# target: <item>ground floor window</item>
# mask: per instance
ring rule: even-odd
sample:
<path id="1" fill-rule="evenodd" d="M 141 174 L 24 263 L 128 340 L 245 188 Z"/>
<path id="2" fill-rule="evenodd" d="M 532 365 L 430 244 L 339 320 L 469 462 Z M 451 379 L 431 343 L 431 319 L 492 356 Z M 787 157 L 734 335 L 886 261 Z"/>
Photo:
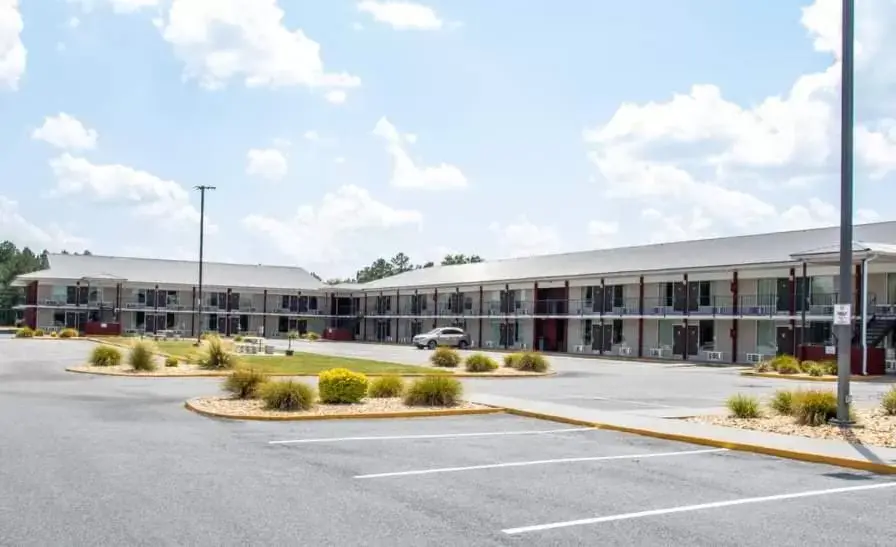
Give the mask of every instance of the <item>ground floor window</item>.
<path id="1" fill-rule="evenodd" d="M 757 321 L 756 324 L 757 335 L 756 339 L 757 343 L 757 351 L 761 354 L 775 354 L 777 350 L 777 337 L 776 324 L 772 321 Z"/>
<path id="2" fill-rule="evenodd" d="M 249 316 L 244 314 L 239 316 L 239 332 L 249 332 Z"/>
<path id="3" fill-rule="evenodd" d="M 673 320 L 660 320 L 658 327 L 658 342 L 660 347 L 672 347 L 673 345 L 674 337 Z"/>
<path id="4" fill-rule="evenodd" d="M 699 323 L 699 339 L 700 347 L 702 350 L 713 351 L 715 344 L 715 320 L 701 320 Z"/>
<path id="5" fill-rule="evenodd" d="M 587 319 L 582 322 L 582 338 L 583 344 L 587 346 L 592 344 L 592 320 Z"/>
<path id="6" fill-rule="evenodd" d="M 612 323 L 612 344 L 622 344 L 624 341 L 623 324 L 623 320 L 619 319 L 614 319 Z"/>

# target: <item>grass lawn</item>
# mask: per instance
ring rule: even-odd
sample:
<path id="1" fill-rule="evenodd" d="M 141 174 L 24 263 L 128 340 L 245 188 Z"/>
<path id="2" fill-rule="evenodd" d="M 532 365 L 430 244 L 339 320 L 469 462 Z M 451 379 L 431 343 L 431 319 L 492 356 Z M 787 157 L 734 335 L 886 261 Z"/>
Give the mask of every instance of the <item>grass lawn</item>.
<path id="1" fill-rule="evenodd" d="M 369 374 L 449 374 L 449 372 L 430 367 L 409 365 L 363 359 L 295 352 L 293 356 L 277 355 L 272 356 L 250 355 L 239 355 L 240 363 L 257 367 L 265 372 L 279 374 L 315 375 L 322 371 L 334 368 L 344 368 L 357 372 Z M 195 340 L 165 340 L 154 343 L 161 352 L 184 358 L 196 357 L 202 350 L 194 346 Z M 112 343 L 128 345 L 137 339 L 132 337 L 109 337 L 105 339 Z"/>

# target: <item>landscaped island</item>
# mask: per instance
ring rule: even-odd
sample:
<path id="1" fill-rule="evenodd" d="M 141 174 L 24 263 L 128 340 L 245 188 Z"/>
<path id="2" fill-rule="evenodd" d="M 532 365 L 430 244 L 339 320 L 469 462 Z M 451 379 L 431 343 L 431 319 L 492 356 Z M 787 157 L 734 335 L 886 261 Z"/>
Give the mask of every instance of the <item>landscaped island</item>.
<path id="1" fill-rule="evenodd" d="M 779 389 L 765 404 L 756 397 L 743 394 L 735 394 L 727 400 L 728 415 L 694 417 L 692 421 L 716 425 L 806 437 L 846 441 L 852 443 L 896 448 L 896 386 L 882 396 L 879 406 L 875 408 L 850 409 L 850 414 L 857 426 L 850 428 L 841 428 L 828 422 L 837 415 L 837 392 L 827 389 L 793 390 Z"/>
<path id="2" fill-rule="evenodd" d="M 542 355 L 534 353 L 509 354 L 505 358 L 505 366 L 501 367 L 488 355 L 476 353 L 463 358 L 454 350 L 443 347 L 433 353 L 429 365 L 411 365 L 348 357 L 322 355 L 308 352 L 270 353 L 237 354 L 234 350 L 238 341 L 208 335 L 198 344 L 192 340 L 154 340 L 131 337 L 112 337 L 94 340 L 100 343 L 94 350 L 87 365 L 67 369 L 74 372 L 139 376 L 221 376 L 238 367 L 250 367 L 269 375 L 286 376 L 303 376 L 314 375 L 329 369 L 340 368 L 375 376 L 393 374 L 410 376 L 429 375 L 508 376 L 542 376 L 549 373 L 549 363 Z M 462 371 L 455 372 L 462 362 L 464 366 Z"/>
<path id="3" fill-rule="evenodd" d="M 323 370 L 318 376 L 317 389 L 301 381 L 272 379 L 256 369 L 241 368 L 232 372 L 223 383 L 223 390 L 231 395 L 224 397 L 205 397 L 186 401 L 186 408 L 205 415 L 224 418 L 268 420 L 292 420 L 360 417 L 399 417 L 496 412 L 500 410 L 462 401 L 463 386 L 458 380 L 445 375 L 424 376 L 407 383 L 399 376 L 384 376 L 372 379 L 363 374 L 344 369 Z"/>

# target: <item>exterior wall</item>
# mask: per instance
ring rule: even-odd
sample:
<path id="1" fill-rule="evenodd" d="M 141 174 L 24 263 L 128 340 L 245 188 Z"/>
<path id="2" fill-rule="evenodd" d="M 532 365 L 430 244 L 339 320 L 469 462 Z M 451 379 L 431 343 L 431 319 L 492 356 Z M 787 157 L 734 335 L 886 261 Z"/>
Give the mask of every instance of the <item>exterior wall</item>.
<path id="1" fill-rule="evenodd" d="M 584 332 L 583 333 L 584 320 L 576 318 L 570 318 L 567 322 L 567 342 L 566 351 L 571 353 L 575 351 L 575 347 L 583 344 L 583 340 Z"/>
<path id="2" fill-rule="evenodd" d="M 659 320 L 649 319 L 645 319 L 644 321 L 642 347 L 643 355 L 648 357 L 650 349 L 658 346 L 659 340 Z"/>
<path id="3" fill-rule="evenodd" d="M 716 319 L 714 326 L 714 351 L 718 351 L 723 353 L 723 360 L 727 362 L 731 362 L 731 355 L 733 343 L 730 333 L 734 322 L 730 319 Z"/>
<path id="4" fill-rule="evenodd" d="M 757 324 L 761 321 L 764 323 L 774 323 L 773 321 L 765 320 L 740 320 L 738 323 L 738 352 L 737 361 L 746 361 L 746 353 L 757 353 L 756 349 L 757 339 Z"/>
<path id="5" fill-rule="evenodd" d="M 638 352 L 637 351 L 639 345 L 638 336 L 638 325 L 639 321 L 636 319 L 623 319 L 623 345 L 632 348 L 632 356 L 637 356 Z"/>
<path id="6" fill-rule="evenodd" d="M 869 273 L 867 277 L 869 306 L 872 306 L 872 299 L 876 298 L 876 304 L 894 304 L 895 302 L 890 302 L 889 299 L 886 273 Z"/>

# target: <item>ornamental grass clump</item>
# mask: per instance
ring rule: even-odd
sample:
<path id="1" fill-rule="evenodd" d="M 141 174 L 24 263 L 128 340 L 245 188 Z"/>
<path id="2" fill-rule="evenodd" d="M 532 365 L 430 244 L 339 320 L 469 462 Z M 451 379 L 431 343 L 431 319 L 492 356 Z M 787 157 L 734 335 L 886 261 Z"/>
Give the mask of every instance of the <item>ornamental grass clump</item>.
<path id="1" fill-rule="evenodd" d="M 430 357 L 430 360 L 433 365 L 437 367 L 450 368 L 457 368 L 461 362 L 461 356 L 456 350 L 446 347 L 438 347 Z"/>
<path id="2" fill-rule="evenodd" d="M 156 370 L 156 366 L 154 352 L 154 348 L 149 342 L 140 340 L 134 343 L 131 347 L 128 354 L 128 363 L 134 371 L 143 372 L 150 372 Z"/>
<path id="3" fill-rule="evenodd" d="M 726 401 L 726 405 L 732 417 L 743 419 L 754 419 L 761 417 L 760 408 L 760 401 L 755 397 L 744 394 L 735 394 Z"/>
<path id="4" fill-rule="evenodd" d="M 406 391 L 404 399 L 405 404 L 409 406 L 435 406 L 448 407 L 455 406 L 459 403 L 463 390 L 462 384 L 457 379 L 440 375 L 432 375 L 418 378 L 409 385 Z"/>
<path id="5" fill-rule="evenodd" d="M 307 411 L 313 407 L 315 400 L 315 393 L 313 388 L 304 383 L 290 380 L 284 381 L 270 381 L 259 387 L 258 394 L 259 398 L 264 402 L 266 409 L 280 411 Z"/>
<path id="6" fill-rule="evenodd" d="M 368 388 L 368 397 L 373 398 L 396 398 L 402 396 L 405 388 L 404 381 L 400 376 L 394 375 L 388 375 L 372 379 Z"/>
<path id="7" fill-rule="evenodd" d="M 239 399 L 250 399 L 256 397 L 260 388 L 269 380 L 268 375 L 258 369 L 252 368 L 241 368 L 235 370 L 229 374 L 223 383 L 223 390 L 230 393 Z"/>
<path id="8" fill-rule="evenodd" d="M 542 373 L 547 372 L 550 367 L 549 363 L 546 358 L 542 354 L 535 352 L 523 352 L 515 363 L 513 368 L 514 368 L 520 371 Z"/>
<path id="9" fill-rule="evenodd" d="M 465 369 L 467 372 L 476 373 L 492 372 L 498 368 L 498 363 L 490 357 L 484 354 L 476 353 L 467 357 L 465 361 Z"/>
<path id="10" fill-rule="evenodd" d="M 107 367 L 120 365 L 122 360 L 122 355 L 120 349 L 110 346 L 101 345 L 93 348 L 89 360 L 90 365 L 97 367 Z"/>
<path id="11" fill-rule="evenodd" d="M 813 390 L 796 393 L 793 400 L 793 414 L 798 424 L 812 426 L 817 426 L 825 424 L 837 415 L 837 396 L 833 391 Z"/>
<path id="12" fill-rule="evenodd" d="M 228 351 L 220 337 L 216 336 L 209 336 L 205 343 L 205 348 L 198 359 L 198 363 L 201 368 L 209 370 L 226 370 L 235 368 L 237 364 L 237 359 L 236 355 Z"/>

